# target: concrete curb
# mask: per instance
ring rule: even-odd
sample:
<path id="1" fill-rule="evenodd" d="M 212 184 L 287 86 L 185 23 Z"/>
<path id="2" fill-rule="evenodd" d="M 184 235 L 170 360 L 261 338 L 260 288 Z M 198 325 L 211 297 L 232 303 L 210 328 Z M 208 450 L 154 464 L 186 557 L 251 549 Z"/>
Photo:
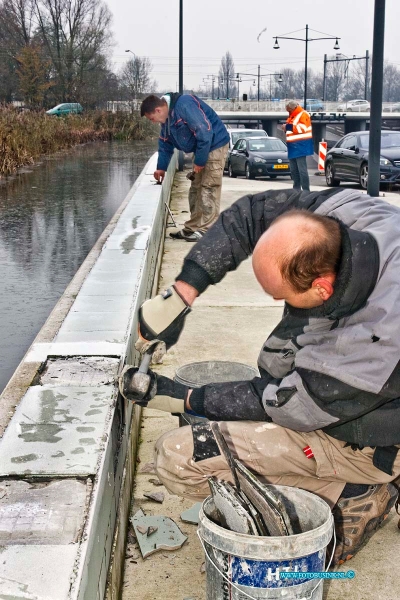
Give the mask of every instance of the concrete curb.
<path id="1" fill-rule="evenodd" d="M 0 542 L 3 560 L 0 569 L 0 595 L 37 600 L 99 600 L 104 598 L 118 512 L 121 507 L 120 491 L 123 481 L 130 481 L 133 474 L 140 412 L 122 400 L 114 382 L 123 363 L 138 360 L 133 345 L 136 337 L 138 305 L 151 294 L 160 246 L 163 242 L 165 223 L 164 201 L 168 201 L 176 166 L 176 156 L 172 160 L 163 186 L 156 186 L 152 177 L 156 164 L 156 154 L 151 159 L 51 314 L 1 396 L 0 428 L 5 433 L 0 441 Z M 131 489 L 126 485 L 124 503 L 129 507 Z"/>

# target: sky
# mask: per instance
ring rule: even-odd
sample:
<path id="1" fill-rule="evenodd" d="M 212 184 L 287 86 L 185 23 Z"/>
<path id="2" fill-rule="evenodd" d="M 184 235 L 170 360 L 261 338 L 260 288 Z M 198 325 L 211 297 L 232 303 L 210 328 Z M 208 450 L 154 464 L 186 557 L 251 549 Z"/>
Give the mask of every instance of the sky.
<path id="1" fill-rule="evenodd" d="M 316 41 L 309 43 L 308 66 L 316 71 L 322 71 L 324 54 L 334 57 L 337 51 L 349 57 L 364 56 L 367 49 L 372 54 L 374 0 L 283 0 L 183 0 L 183 28 L 184 84 L 185 88 L 197 88 L 208 75 L 217 75 L 222 57 L 228 49 L 234 58 L 235 72 L 257 74 L 257 64 L 261 65 L 261 74 L 279 72 L 284 68 L 304 68 L 305 45 L 302 41 L 279 40 L 280 50 L 273 50 L 274 35 L 287 35 L 304 39 L 306 23 L 310 29 L 309 37 L 339 36 L 340 50 L 333 50 L 334 40 Z M 132 55 L 124 51 L 128 49 L 140 56 L 149 56 L 153 66 L 152 77 L 157 80 L 160 91 L 176 91 L 178 84 L 178 66 L 179 0 L 104 0 L 113 14 L 114 45 L 111 49 L 111 64 L 117 72 Z M 400 67 L 400 49 L 398 27 L 400 12 L 399 0 L 386 0 L 385 59 Z M 263 81 L 270 82 L 267 76 Z"/>

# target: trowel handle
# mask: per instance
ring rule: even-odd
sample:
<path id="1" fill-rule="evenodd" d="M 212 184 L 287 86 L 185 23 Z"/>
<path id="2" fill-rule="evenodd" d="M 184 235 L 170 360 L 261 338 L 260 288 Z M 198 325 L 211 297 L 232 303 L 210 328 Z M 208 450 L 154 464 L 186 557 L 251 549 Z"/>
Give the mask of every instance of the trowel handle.
<path id="1" fill-rule="evenodd" d="M 141 373 L 147 373 L 150 366 L 151 361 L 153 352 L 152 351 L 150 352 L 146 352 L 144 355 L 138 370 Z"/>

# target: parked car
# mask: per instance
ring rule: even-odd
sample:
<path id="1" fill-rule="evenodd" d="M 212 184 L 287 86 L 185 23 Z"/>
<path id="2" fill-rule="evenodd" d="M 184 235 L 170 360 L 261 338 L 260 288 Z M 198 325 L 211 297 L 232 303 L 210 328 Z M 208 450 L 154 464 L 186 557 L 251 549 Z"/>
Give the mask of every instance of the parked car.
<path id="1" fill-rule="evenodd" d="M 268 134 L 264 130 L 256 129 L 250 129 L 240 128 L 234 129 L 226 128 L 229 135 L 229 146 L 228 153 L 225 164 L 225 170 L 229 169 L 228 168 L 228 159 L 229 151 L 231 151 L 233 147 L 240 138 L 251 137 L 268 137 Z"/>
<path id="2" fill-rule="evenodd" d="M 59 116 L 71 114 L 81 114 L 83 111 L 83 107 L 78 103 L 62 103 L 47 111 L 46 110 L 46 114 L 51 115 L 55 115 Z"/>
<path id="3" fill-rule="evenodd" d="M 370 112 L 370 104 L 367 100 L 359 99 L 351 100 L 341 104 L 337 108 L 338 111 L 353 112 Z"/>
<path id="4" fill-rule="evenodd" d="M 260 176 L 268 176 L 273 180 L 279 175 L 291 176 L 286 144 L 278 138 L 262 136 L 264 137 L 251 137 L 239 139 L 229 153 L 228 158 L 228 169 L 230 178 L 239 175 L 245 175 L 247 179 L 253 179 Z"/>
<path id="5" fill-rule="evenodd" d="M 324 109 L 324 105 L 322 101 L 318 99 L 307 99 L 306 104 L 306 110 L 309 111 L 320 111 Z"/>
<path id="6" fill-rule="evenodd" d="M 350 133 L 339 140 L 332 149 L 327 152 L 325 163 L 325 173 L 327 186 L 338 186 L 341 181 L 352 181 L 359 182 L 362 188 L 366 189 L 368 180 L 368 161 L 369 131 Z M 381 131 L 380 183 L 400 183 L 400 131 Z"/>

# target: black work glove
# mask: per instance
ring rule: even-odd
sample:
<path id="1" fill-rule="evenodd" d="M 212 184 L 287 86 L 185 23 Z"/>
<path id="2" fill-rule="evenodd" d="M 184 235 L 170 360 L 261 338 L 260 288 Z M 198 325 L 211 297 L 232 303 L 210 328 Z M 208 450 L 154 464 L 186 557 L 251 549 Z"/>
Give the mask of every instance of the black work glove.
<path id="1" fill-rule="evenodd" d="M 140 373 L 138 367 L 126 366 L 119 379 L 119 387 L 121 394 L 124 398 L 137 404 L 146 407 L 150 403 L 149 407 L 174 413 L 185 412 L 184 402 L 189 388 L 186 386 L 161 375 L 159 375 L 150 370 L 146 374 Z M 168 401 L 166 397 L 173 398 L 173 401 Z M 154 400 L 155 395 L 160 397 Z"/>
<path id="2" fill-rule="evenodd" d="M 149 369 L 146 373 L 140 373 L 139 368 L 127 365 L 124 368 L 119 378 L 119 389 L 121 394 L 125 399 L 133 402 L 141 406 L 147 406 L 148 402 L 156 395 L 157 385 L 156 383 L 157 377 L 155 373 Z"/>

